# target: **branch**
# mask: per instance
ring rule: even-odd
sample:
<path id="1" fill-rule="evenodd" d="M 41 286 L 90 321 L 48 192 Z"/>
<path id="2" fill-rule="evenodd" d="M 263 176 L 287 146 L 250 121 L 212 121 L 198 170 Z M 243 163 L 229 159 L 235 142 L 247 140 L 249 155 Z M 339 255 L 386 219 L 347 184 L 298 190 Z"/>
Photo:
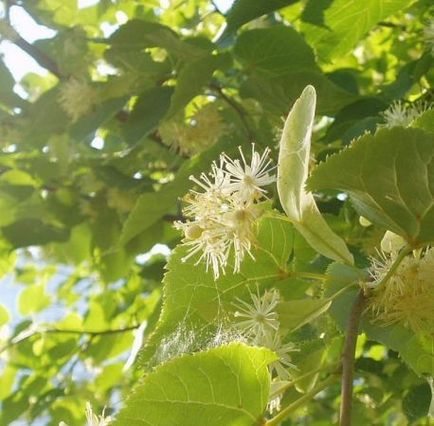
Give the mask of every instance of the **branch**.
<path id="1" fill-rule="evenodd" d="M 353 377 L 354 361 L 359 325 L 362 312 L 365 300 L 365 296 L 363 290 L 360 290 L 352 306 L 346 332 L 345 340 L 342 355 L 342 376 L 341 399 L 340 422 L 340 426 L 350 426 L 351 424 L 352 398 L 353 386 Z"/>
<path id="2" fill-rule="evenodd" d="M 7 344 L 0 348 L 0 353 L 37 335 L 46 333 L 53 334 L 73 334 L 95 336 L 101 336 L 114 334 L 126 332 L 134 330 L 140 327 L 140 323 L 136 325 L 130 326 L 124 328 L 116 329 L 108 329 L 99 331 L 95 331 L 74 329 L 41 329 L 37 330 L 31 329 L 25 330 L 10 340 Z"/>
<path id="3" fill-rule="evenodd" d="M 397 28 L 401 30 L 406 31 L 407 29 L 406 25 L 391 23 L 393 22 L 381 21 L 377 24 L 382 27 L 393 28 Z"/>
<path id="4" fill-rule="evenodd" d="M 216 12 L 222 16 L 225 17 L 225 15 L 220 9 L 214 0 L 211 0 L 211 3 L 215 10 L 215 12 Z"/>
<path id="5" fill-rule="evenodd" d="M 60 79 L 67 77 L 63 75 L 59 69 L 58 65 L 44 52 L 35 46 L 31 44 L 21 37 L 17 31 L 5 20 L 0 20 L 0 35 L 6 39 L 13 43 L 24 51 L 34 59 L 38 64 L 52 73 Z"/>
<path id="6" fill-rule="evenodd" d="M 10 7 L 11 5 L 9 0 L 3 0 L 4 8 L 4 18 L 6 22 L 10 23 Z"/>
<path id="7" fill-rule="evenodd" d="M 246 119 L 246 113 L 242 107 L 238 102 L 226 95 L 221 87 L 214 83 L 212 83 L 208 86 L 219 95 L 227 104 L 233 108 L 238 115 L 246 131 L 247 136 L 250 141 L 254 141 L 255 137 L 254 133 L 251 129 Z"/>

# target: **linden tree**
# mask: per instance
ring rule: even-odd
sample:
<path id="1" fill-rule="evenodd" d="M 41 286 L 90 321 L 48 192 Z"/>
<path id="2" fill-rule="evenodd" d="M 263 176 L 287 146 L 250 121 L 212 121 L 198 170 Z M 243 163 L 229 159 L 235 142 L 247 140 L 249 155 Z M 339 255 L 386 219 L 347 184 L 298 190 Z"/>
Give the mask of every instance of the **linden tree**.
<path id="1" fill-rule="evenodd" d="M 0 13 L 0 426 L 39 425 L 58 426 L 187 426 L 370 425 L 417 426 L 432 424 L 434 414 L 434 116 L 433 107 L 434 7 L 429 0 L 316 1 L 312 0 L 93 0 L 3 0 Z"/>

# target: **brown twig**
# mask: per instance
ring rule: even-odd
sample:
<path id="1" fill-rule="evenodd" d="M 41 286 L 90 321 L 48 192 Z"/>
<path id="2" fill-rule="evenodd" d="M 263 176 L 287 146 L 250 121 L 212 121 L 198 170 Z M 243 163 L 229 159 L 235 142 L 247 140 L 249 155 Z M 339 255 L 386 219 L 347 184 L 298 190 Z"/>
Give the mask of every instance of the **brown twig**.
<path id="1" fill-rule="evenodd" d="M 246 131 L 247 136 L 250 141 L 254 141 L 255 137 L 254 138 L 254 133 L 251 129 L 249 124 L 246 118 L 246 113 L 242 107 L 239 103 L 224 93 L 222 88 L 215 83 L 211 83 L 209 86 L 211 90 L 217 93 L 227 104 L 233 108 L 238 115 Z"/>
<path id="2" fill-rule="evenodd" d="M 130 326 L 124 328 L 116 329 L 108 329 L 99 331 L 95 331 L 75 329 L 47 329 L 27 330 L 27 334 L 25 331 L 19 334 L 10 340 L 7 344 L 0 348 L 0 353 L 37 335 L 42 334 L 73 334 L 95 336 L 101 336 L 114 334 L 126 332 L 135 330 L 140 327 L 140 323 L 136 325 Z"/>
<path id="3" fill-rule="evenodd" d="M 351 424 L 352 401 L 353 385 L 353 380 L 354 360 L 359 327 L 360 320 L 365 300 L 365 296 L 363 290 L 360 290 L 352 306 L 347 326 L 345 340 L 342 355 L 342 375 L 341 398 L 340 421 L 340 426 L 350 426 Z"/>
<path id="4" fill-rule="evenodd" d="M 24 51 L 34 59 L 38 64 L 52 73 L 60 79 L 67 77 L 62 74 L 54 60 L 45 53 L 35 46 L 31 44 L 21 37 L 21 35 L 4 19 L 0 21 L 0 35 L 8 40 L 13 43 Z"/>

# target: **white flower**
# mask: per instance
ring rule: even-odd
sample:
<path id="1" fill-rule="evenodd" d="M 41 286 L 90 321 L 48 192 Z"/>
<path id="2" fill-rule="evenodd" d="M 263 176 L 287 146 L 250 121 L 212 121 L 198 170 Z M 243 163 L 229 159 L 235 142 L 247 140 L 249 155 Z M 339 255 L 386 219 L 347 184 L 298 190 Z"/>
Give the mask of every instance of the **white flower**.
<path id="1" fill-rule="evenodd" d="M 291 352 L 295 352 L 299 351 L 293 343 L 287 343 L 283 344 L 279 335 L 276 331 L 274 335 L 268 334 L 263 337 L 262 341 L 258 342 L 259 345 L 266 347 L 275 352 L 279 359 L 269 364 L 269 369 L 272 375 L 274 373 L 276 377 L 280 380 L 287 380 L 291 378 L 291 375 L 288 369 L 298 370 L 297 368 L 291 361 L 291 356 L 288 354 Z"/>
<path id="2" fill-rule="evenodd" d="M 281 409 L 281 404 L 282 396 L 281 394 L 276 396 L 268 402 L 267 407 L 267 411 L 272 415 L 274 414 L 272 413 L 279 412 Z"/>
<path id="3" fill-rule="evenodd" d="M 254 343 L 264 342 L 263 341 L 266 335 L 272 334 L 277 331 L 279 327 L 278 314 L 274 310 L 278 304 L 280 299 L 280 296 L 277 290 L 266 290 L 262 296 L 260 296 L 258 291 L 257 294 L 250 293 L 252 303 L 250 304 L 241 299 L 238 298 L 238 303 L 234 304 L 237 310 L 235 311 L 234 316 L 243 319 L 236 324 L 248 337 L 252 337 Z"/>
<path id="4" fill-rule="evenodd" d="M 88 401 L 86 404 L 86 417 L 88 426 L 105 426 L 109 424 L 112 420 L 110 416 L 105 417 L 104 414 L 104 409 L 100 416 L 98 416 L 94 413 L 93 412 L 91 405 Z"/>
<path id="5" fill-rule="evenodd" d="M 207 270 L 211 268 L 216 280 L 225 271 L 232 253 L 234 258 L 233 267 L 233 272 L 239 272 L 244 257 L 248 254 L 253 258 L 251 250 L 255 239 L 255 223 L 262 213 L 262 208 L 258 205 L 266 191 L 261 186 L 271 182 L 275 179 L 269 176 L 267 169 L 270 163 L 266 158 L 268 150 L 261 156 L 252 149 L 252 165 L 246 167 L 253 181 L 244 184 L 234 176 L 233 171 L 228 171 L 228 164 L 235 167 L 239 164 L 223 154 L 220 158 L 219 164 L 213 163 L 209 174 L 202 173 L 199 178 L 191 177 L 192 181 L 201 188 L 202 193 L 192 189 L 184 199 L 188 205 L 182 210 L 187 218 L 187 222 L 176 222 L 175 227 L 183 231 L 185 236 L 183 243 L 189 247 L 188 254 L 182 259 L 185 261 L 200 252 L 201 254 L 196 264 L 205 260 Z"/>
<path id="6" fill-rule="evenodd" d="M 106 426 L 110 424 L 112 420 L 113 419 L 109 416 L 105 416 L 104 413 L 104 409 L 101 415 L 99 416 L 94 413 L 93 412 L 91 404 L 88 402 L 86 402 L 86 408 L 85 410 L 87 422 L 87 426 Z M 65 422 L 61 421 L 58 426 L 68 426 Z"/>
<path id="7" fill-rule="evenodd" d="M 406 127 L 410 124 L 412 120 L 412 116 L 409 116 L 408 111 L 404 104 L 400 101 L 396 101 L 389 106 L 381 115 L 382 115 L 385 121 L 385 127 L 398 127 L 396 126 Z"/>
<path id="8" fill-rule="evenodd" d="M 95 88 L 86 81 L 75 78 L 71 78 L 63 83 L 60 88 L 59 95 L 59 103 L 63 109 L 72 120 L 74 122 L 91 111 L 98 101 L 98 94 Z"/>
<path id="9" fill-rule="evenodd" d="M 431 108 L 431 106 L 429 103 L 423 102 L 416 103 L 409 106 L 405 105 L 402 101 L 395 101 L 381 114 L 386 122 L 379 127 L 385 127 L 389 128 L 396 127 L 407 127 L 412 124 L 413 121 L 419 117 L 425 112 Z"/>
<path id="10" fill-rule="evenodd" d="M 266 192 L 262 187 L 275 182 L 275 176 L 270 175 L 271 166 L 271 162 L 268 158 L 270 151 L 267 147 L 261 156 L 255 151 L 254 144 L 252 144 L 252 156 L 250 164 L 247 163 L 241 148 L 239 148 L 242 160 L 242 164 L 239 159 L 233 160 L 224 154 L 225 167 L 231 180 L 230 188 L 237 193 L 240 200 L 245 201 L 255 200 L 264 196 Z"/>

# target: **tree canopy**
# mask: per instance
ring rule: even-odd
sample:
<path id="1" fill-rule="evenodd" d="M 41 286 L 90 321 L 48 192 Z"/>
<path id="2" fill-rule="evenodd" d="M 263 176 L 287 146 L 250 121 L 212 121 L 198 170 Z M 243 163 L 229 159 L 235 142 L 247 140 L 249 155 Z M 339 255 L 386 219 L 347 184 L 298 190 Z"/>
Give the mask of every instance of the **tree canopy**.
<path id="1" fill-rule="evenodd" d="M 87 4 L 74 0 L 4 0 L 0 18 L 0 44 L 16 45 L 47 72 L 28 72 L 17 82 L 4 56 L 0 63 L 0 425 L 40 425 L 188 425 L 242 426 L 265 425 L 428 425 L 434 414 L 434 114 L 433 110 L 434 8 L 430 0 L 237 0 L 229 2 L 202 0 L 98 0 Z M 29 41 L 14 17 L 19 11 L 53 32 L 51 37 Z"/>

